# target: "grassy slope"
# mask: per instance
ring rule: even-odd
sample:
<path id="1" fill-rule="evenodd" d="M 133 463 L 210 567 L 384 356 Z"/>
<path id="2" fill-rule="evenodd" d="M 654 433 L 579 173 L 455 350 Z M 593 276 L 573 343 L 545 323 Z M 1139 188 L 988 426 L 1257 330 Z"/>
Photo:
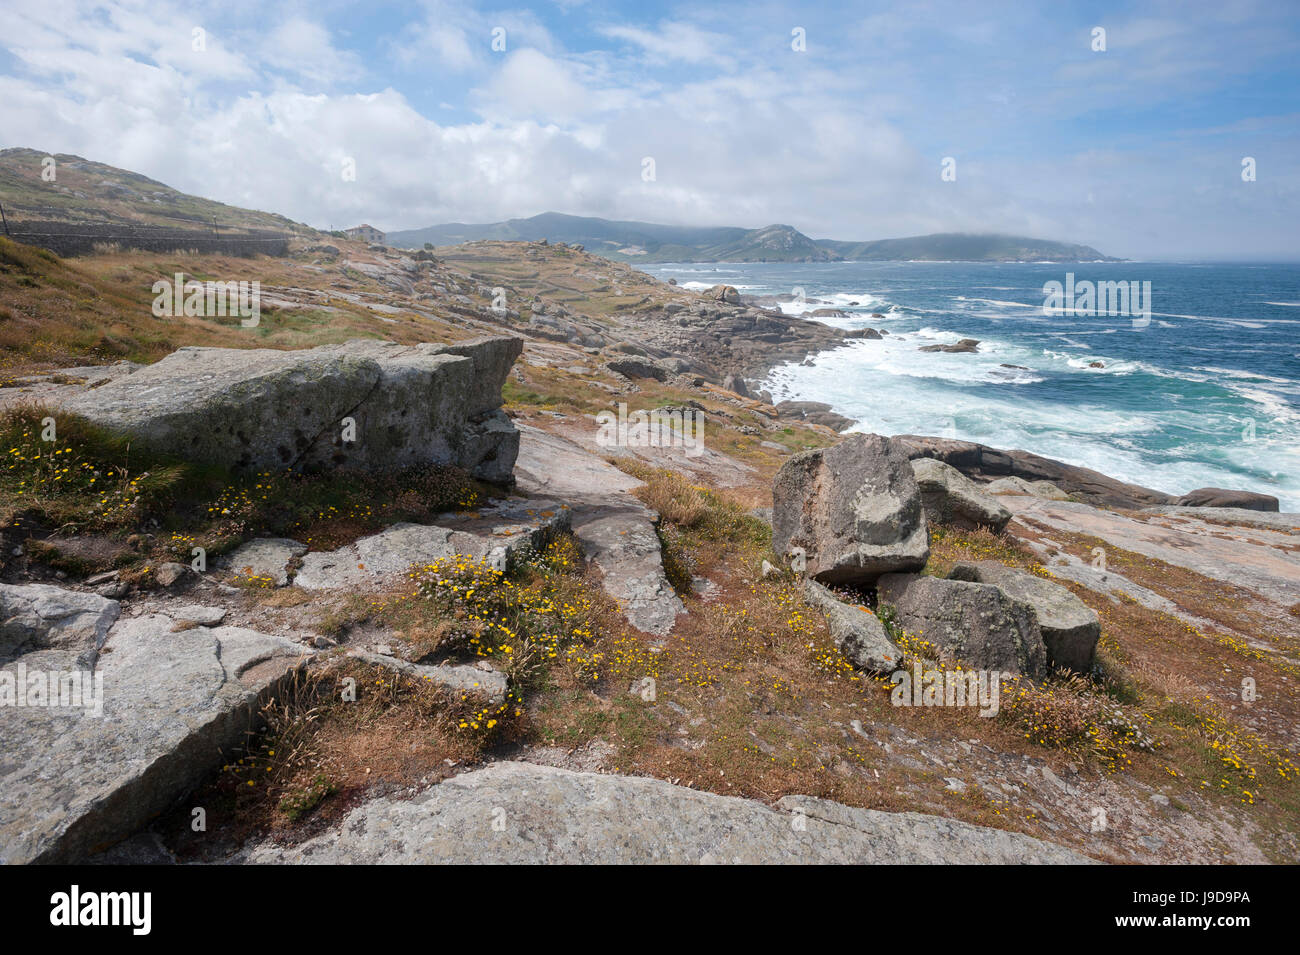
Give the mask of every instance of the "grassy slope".
<path id="1" fill-rule="evenodd" d="M 181 228 L 210 228 L 214 222 L 221 227 L 311 233 L 311 229 L 279 215 L 232 206 L 184 193 L 134 172 L 68 154 L 54 154 L 55 181 L 42 179 L 44 152 L 26 148 L 0 149 L 0 201 L 9 219 L 24 218 L 49 219 L 72 222 L 95 222 L 116 221 Z"/>

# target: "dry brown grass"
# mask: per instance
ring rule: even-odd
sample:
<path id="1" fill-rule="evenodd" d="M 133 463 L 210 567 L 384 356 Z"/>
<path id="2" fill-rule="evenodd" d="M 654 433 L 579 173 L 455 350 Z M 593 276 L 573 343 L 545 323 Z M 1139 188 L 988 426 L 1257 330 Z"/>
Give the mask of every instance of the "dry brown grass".
<path id="1" fill-rule="evenodd" d="M 267 729 L 251 739 L 248 753 L 233 755 L 216 777 L 192 796 L 167 829 L 184 834 L 173 848 L 183 857 L 196 857 L 257 836 L 297 841 L 321 829 L 372 793 L 437 781 L 481 760 L 486 752 L 518 737 L 526 728 L 523 711 L 511 705 L 489 727 L 481 721 L 475 729 L 467 724 L 489 706 L 482 700 L 341 656 L 300 673 L 262 712 Z M 188 806 L 206 807 L 208 832 L 190 833 Z M 355 703 L 343 699 L 348 680 L 355 681 Z"/>

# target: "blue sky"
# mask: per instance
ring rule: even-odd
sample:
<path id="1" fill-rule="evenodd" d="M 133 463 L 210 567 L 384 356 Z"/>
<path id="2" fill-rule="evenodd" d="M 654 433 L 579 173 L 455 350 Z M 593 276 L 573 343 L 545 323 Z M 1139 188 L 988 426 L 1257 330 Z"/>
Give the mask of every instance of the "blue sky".
<path id="1" fill-rule="evenodd" d="M 1290 2 L 1006 3 L 534 3 L 95 3 L 78 0 L 7 0 L 0 42 L 0 145 L 69 152 L 139 171 L 186 191 L 279 212 L 323 228 L 369 222 L 388 231 L 448 221 L 488 221 L 549 211 L 704 225 L 790 224 L 816 237 L 871 239 L 940 231 L 999 231 L 1084 242 L 1130 258 L 1300 259 L 1300 4 Z M 1241 178 L 1243 157 L 1255 159 L 1256 181 Z M 955 159 L 956 180 L 941 178 L 944 157 Z M 1105 29 L 1105 50 L 1094 50 L 1094 28 Z M 806 49 L 793 49 L 794 30 L 804 31 Z M 654 159 L 654 180 L 642 177 L 646 157 Z"/>

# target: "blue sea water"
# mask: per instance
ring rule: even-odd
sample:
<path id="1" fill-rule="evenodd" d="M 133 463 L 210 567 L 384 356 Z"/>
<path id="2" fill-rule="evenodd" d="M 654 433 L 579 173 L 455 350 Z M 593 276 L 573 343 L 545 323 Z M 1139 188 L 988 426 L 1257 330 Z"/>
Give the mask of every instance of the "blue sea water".
<path id="1" fill-rule="evenodd" d="M 864 340 L 773 371 L 765 384 L 776 399 L 823 400 L 859 422 L 854 429 L 889 434 L 942 434 L 1005 448 L 1021 448 L 1175 494 L 1205 486 L 1251 489 L 1280 497 L 1283 510 L 1300 511 L 1300 264 L 1182 264 L 1125 262 L 1080 264 L 868 263 L 669 265 L 644 267 L 647 272 L 693 289 L 728 283 L 747 295 L 792 293 L 802 288 L 807 300 L 782 305 L 790 315 L 833 306 L 848 317 L 818 319 L 845 328 L 874 327 L 891 333 L 882 340 Z M 1068 272 L 1079 280 L 1151 282 L 1150 321 L 1122 316 L 1044 314 L 1045 282 L 1066 282 Z M 969 337 L 982 342 L 975 354 L 923 353 L 918 347 Z"/>

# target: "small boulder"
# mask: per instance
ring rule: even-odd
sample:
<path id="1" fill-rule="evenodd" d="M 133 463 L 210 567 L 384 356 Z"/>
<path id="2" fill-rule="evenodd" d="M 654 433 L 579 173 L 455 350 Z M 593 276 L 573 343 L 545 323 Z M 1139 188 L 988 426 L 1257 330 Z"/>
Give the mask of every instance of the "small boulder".
<path id="1" fill-rule="evenodd" d="M 628 358 L 607 362 L 606 369 L 630 379 L 647 378 L 662 382 L 667 380 L 669 373 L 666 369 L 648 360 L 633 358 Z"/>
<path id="2" fill-rule="evenodd" d="M 848 660 L 860 669 L 880 673 L 893 672 L 902 662 L 902 652 L 890 641 L 880 620 L 869 610 L 840 601 L 830 590 L 812 580 L 807 580 L 805 588 L 806 601 L 825 615 L 832 638 Z"/>
<path id="3" fill-rule="evenodd" d="M 928 534 L 920 494 L 907 455 L 889 439 L 876 434 L 853 434 L 835 446 L 803 452 L 789 459 L 778 472 L 774 484 L 773 545 L 779 555 L 788 555 L 795 546 L 805 550 L 808 575 L 822 583 L 870 586 L 880 574 L 922 568 L 929 557 Z"/>
<path id="4" fill-rule="evenodd" d="M 918 458 L 911 461 L 928 521 L 972 529 L 987 525 L 994 533 L 1001 533 L 1013 514 L 1003 505 L 982 492 L 977 484 L 949 465 L 931 458 Z"/>
<path id="5" fill-rule="evenodd" d="M 995 585 L 908 574 L 886 574 L 876 582 L 880 603 L 893 605 L 899 623 L 907 632 L 950 653 L 966 666 L 1039 678 L 1047 672 L 1046 651 L 1038 622 L 1030 606 L 1009 596 Z"/>
<path id="6" fill-rule="evenodd" d="M 158 566 L 154 578 L 161 587 L 168 588 L 172 586 L 188 573 L 189 569 L 186 565 L 175 562 L 166 562 Z"/>

